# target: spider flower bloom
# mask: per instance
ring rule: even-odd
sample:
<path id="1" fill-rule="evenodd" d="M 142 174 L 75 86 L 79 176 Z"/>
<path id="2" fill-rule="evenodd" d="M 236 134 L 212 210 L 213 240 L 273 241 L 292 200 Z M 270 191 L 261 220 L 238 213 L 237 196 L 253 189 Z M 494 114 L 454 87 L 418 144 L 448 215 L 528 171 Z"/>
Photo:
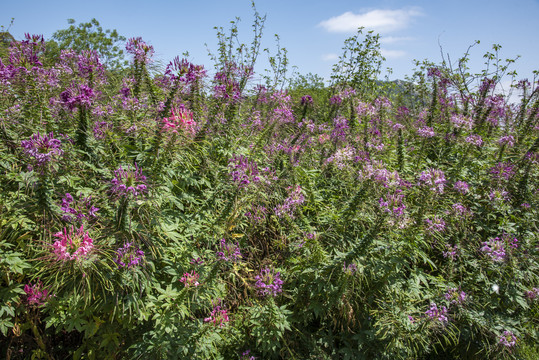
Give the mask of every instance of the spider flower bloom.
<path id="1" fill-rule="evenodd" d="M 36 284 L 32 285 L 27 284 L 23 287 L 27 297 L 26 300 L 29 305 L 33 305 L 40 306 L 44 304 L 50 296 L 50 295 L 47 289 L 43 287 L 43 283 L 39 280 Z"/>
<path id="2" fill-rule="evenodd" d="M 134 243 L 125 243 L 124 246 L 117 249 L 115 262 L 118 266 L 119 269 L 125 267 L 129 268 L 133 268 L 141 264 L 144 258 L 144 252 L 137 247 L 132 244 Z"/>
<path id="3" fill-rule="evenodd" d="M 235 262 L 241 260 L 242 256 L 239 245 L 237 242 L 234 244 L 228 244 L 224 238 L 220 242 L 220 248 L 216 254 L 218 259 L 224 261 L 230 261 Z"/>
<path id="4" fill-rule="evenodd" d="M 153 46 L 149 45 L 143 41 L 141 37 L 137 37 L 135 38 L 130 38 L 126 44 L 126 51 L 130 54 L 134 56 L 134 61 L 140 63 L 145 64 L 151 62 L 151 58 L 154 54 L 154 50 Z"/>
<path id="5" fill-rule="evenodd" d="M 457 181 L 454 185 L 454 189 L 461 194 L 467 194 L 469 191 L 469 186 L 466 182 L 462 181 Z"/>
<path id="6" fill-rule="evenodd" d="M 515 346 L 517 341 L 517 337 L 510 331 L 505 330 L 507 331 L 502 332 L 504 333 L 498 337 L 499 339 L 499 343 L 508 348 L 514 347 Z"/>
<path id="7" fill-rule="evenodd" d="M 70 223 L 76 221 L 82 223 L 84 219 L 89 220 L 88 219 L 97 217 L 96 213 L 100 210 L 91 204 L 91 197 L 79 199 L 79 201 L 75 201 L 73 197 L 70 193 L 66 193 L 62 200 L 60 207 L 63 212 L 62 220 Z"/>
<path id="8" fill-rule="evenodd" d="M 443 324 L 445 324 L 449 321 L 446 315 L 447 313 L 447 308 L 443 305 L 439 310 L 435 303 L 431 303 L 430 307 L 431 308 L 424 313 L 432 320 L 437 320 Z"/>
<path id="9" fill-rule="evenodd" d="M 53 235 L 59 239 L 53 243 L 53 251 L 58 261 L 71 261 L 69 260 L 81 261 L 88 258 L 94 248 L 93 241 L 90 237 L 87 232 L 84 231 L 84 227 L 82 226 L 75 232 L 72 226 L 69 231 L 65 228 L 64 228 L 63 232 L 59 232 Z"/>
<path id="10" fill-rule="evenodd" d="M 198 283 L 199 276 L 198 272 L 197 274 L 194 270 L 189 273 L 188 272 L 184 273 L 182 278 L 179 281 L 185 285 L 185 287 L 189 287 L 193 286 L 196 287 L 200 285 L 199 281 Z"/>
<path id="11" fill-rule="evenodd" d="M 282 292 L 282 286 L 283 282 L 280 278 L 280 273 L 275 271 L 274 269 L 270 269 L 266 267 L 260 271 L 260 274 L 255 277 L 256 282 L 255 287 L 258 291 L 259 295 L 263 296 L 270 295 L 274 297 L 278 295 L 277 294 Z"/>
<path id="12" fill-rule="evenodd" d="M 444 296 L 446 300 L 447 300 L 452 304 L 460 305 L 463 304 L 467 297 L 466 293 L 456 288 L 450 288 Z"/>
<path id="13" fill-rule="evenodd" d="M 42 136 L 39 133 L 33 134 L 30 140 L 21 140 L 21 146 L 25 154 L 33 160 L 33 164 L 38 168 L 43 168 L 48 164 L 57 160 L 57 158 L 63 154 L 62 145 L 60 140 L 54 138 L 53 132 Z"/>
<path id="14" fill-rule="evenodd" d="M 121 167 L 115 171 L 115 178 L 111 180 L 112 188 L 111 186 L 110 192 L 117 195 L 119 197 L 128 198 L 131 196 L 135 198 L 147 192 L 146 177 L 142 173 L 141 169 L 135 164 L 135 169 L 132 169 L 129 165 L 125 170 Z"/>
<path id="15" fill-rule="evenodd" d="M 163 131 L 175 133 L 182 132 L 190 136 L 195 136 L 197 124 L 193 119 L 193 113 L 182 105 L 180 107 L 171 111 L 171 117 L 163 119 Z"/>
<path id="16" fill-rule="evenodd" d="M 204 322 L 209 322 L 214 324 L 215 326 L 224 327 L 229 320 L 228 314 L 226 309 L 223 309 L 220 305 L 216 305 L 210 314 L 210 316 L 204 319 Z"/>
<path id="17" fill-rule="evenodd" d="M 436 135 L 432 127 L 423 127 L 419 129 L 418 130 L 417 132 L 419 136 L 426 138 L 430 138 L 435 136 Z"/>
<path id="18" fill-rule="evenodd" d="M 446 181 L 443 171 L 435 169 L 429 169 L 426 171 L 424 171 L 420 174 L 419 181 L 425 185 L 430 187 L 430 190 L 438 193 L 443 195 Z"/>
<path id="19" fill-rule="evenodd" d="M 465 141 L 470 144 L 475 146 L 480 147 L 483 145 L 483 141 L 481 137 L 479 135 L 475 135 L 475 134 L 473 135 L 469 135 L 469 136 L 465 138 Z"/>
<path id="20" fill-rule="evenodd" d="M 481 251 L 490 257 L 496 262 L 500 262 L 504 260 L 506 255 L 507 250 L 505 246 L 508 245 L 510 249 L 516 249 L 518 246 L 518 241 L 516 238 L 512 238 L 508 235 L 505 235 L 501 238 L 497 237 L 482 243 Z"/>

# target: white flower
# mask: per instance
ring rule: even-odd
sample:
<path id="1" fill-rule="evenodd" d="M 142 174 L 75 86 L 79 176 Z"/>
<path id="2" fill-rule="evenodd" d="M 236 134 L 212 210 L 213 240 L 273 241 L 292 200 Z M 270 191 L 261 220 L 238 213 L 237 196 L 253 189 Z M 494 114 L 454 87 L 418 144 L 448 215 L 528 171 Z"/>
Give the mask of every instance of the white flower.
<path id="1" fill-rule="evenodd" d="M 491 288 L 493 292 L 497 293 L 498 295 L 499 291 L 499 286 L 497 284 L 493 284 Z"/>

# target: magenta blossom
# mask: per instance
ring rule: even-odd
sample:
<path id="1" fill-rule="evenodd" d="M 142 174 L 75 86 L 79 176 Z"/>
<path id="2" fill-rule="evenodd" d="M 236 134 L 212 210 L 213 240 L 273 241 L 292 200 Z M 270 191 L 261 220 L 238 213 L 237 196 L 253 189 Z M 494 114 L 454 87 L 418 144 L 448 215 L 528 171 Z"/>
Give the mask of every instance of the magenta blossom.
<path id="1" fill-rule="evenodd" d="M 62 233 L 61 231 L 53 235 L 59 239 L 52 244 L 54 254 L 57 260 L 65 262 L 73 260 L 80 261 L 87 259 L 91 254 L 94 249 L 93 239 L 91 239 L 88 233 L 84 231 L 84 227 L 82 226 L 75 232 L 73 227 L 70 228 L 69 232 L 65 227 Z"/>
<path id="2" fill-rule="evenodd" d="M 185 287 L 197 287 L 201 284 L 198 281 L 199 277 L 199 273 L 198 275 L 194 270 L 190 272 L 192 273 L 185 272 L 179 281 L 184 284 Z"/>
<path id="3" fill-rule="evenodd" d="M 220 327 L 224 327 L 229 320 L 228 314 L 226 309 L 223 309 L 220 305 L 216 305 L 211 312 L 209 317 L 205 318 L 204 321 L 206 323 L 213 323 L 213 325 Z"/>
<path id="4" fill-rule="evenodd" d="M 46 289 L 41 281 L 39 281 L 33 285 L 26 284 L 24 287 L 24 291 L 27 297 L 26 300 L 29 305 L 41 306 L 47 301 L 50 296 L 48 289 Z"/>

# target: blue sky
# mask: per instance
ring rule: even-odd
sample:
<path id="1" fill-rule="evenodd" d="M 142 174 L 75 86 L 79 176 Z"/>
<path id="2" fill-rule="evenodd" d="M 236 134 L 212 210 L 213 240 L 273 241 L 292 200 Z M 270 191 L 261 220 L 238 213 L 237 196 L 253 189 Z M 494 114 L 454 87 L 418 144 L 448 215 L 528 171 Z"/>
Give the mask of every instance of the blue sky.
<path id="1" fill-rule="evenodd" d="M 315 73 L 327 79 L 346 38 L 354 34 L 359 25 L 381 33 L 381 47 L 387 60 L 383 66 L 393 68 L 392 78 L 402 78 L 413 71 L 413 59 L 428 59 L 438 63 L 441 59 L 440 48 L 454 60 L 461 56 L 475 40 L 481 40 L 480 44 L 472 49 L 470 66 L 476 71 L 482 70 L 482 56 L 494 44 L 500 44 L 502 59 L 521 56 L 514 66 L 521 78 L 532 78 L 532 71 L 539 68 L 539 20 L 539 0 L 455 0 L 449 1 L 427 0 L 385 0 L 381 1 L 323 0 L 300 1 L 288 0 L 257 0 L 256 5 L 259 14 L 267 16 L 262 47 L 275 51 L 274 34 L 279 34 L 281 46 L 287 48 L 290 64 L 297 66 L 299 73 Z M 20 0 L 14 1 L 2 0 L 0 25 L 8 26 L 12 17 L 16 19 L 9 31 L 19 40 L 25 32 L 44 35 L 48 39 L 55 30 L 68 27 L 67 18 L 73 18 L 79 23 L 96 18 L 104 29 L 117 29 L 120 34 L 129 37 L 139 36 L 155 47 L 157 59 L 165 63 L 188 50 L 192 62 L 212 68 L 205 43 L 211 49 L 216 50 L 215 26 L 229 27 L 230 21 L 240 16 L 240 40 L 249 44 L 252 37 L 251 28 L 253 16 L 250 0 L 146 1 L 135 0 L 53 1 Z M 266 55 L 261 53 L 259 70 L 264 68 Z"/>

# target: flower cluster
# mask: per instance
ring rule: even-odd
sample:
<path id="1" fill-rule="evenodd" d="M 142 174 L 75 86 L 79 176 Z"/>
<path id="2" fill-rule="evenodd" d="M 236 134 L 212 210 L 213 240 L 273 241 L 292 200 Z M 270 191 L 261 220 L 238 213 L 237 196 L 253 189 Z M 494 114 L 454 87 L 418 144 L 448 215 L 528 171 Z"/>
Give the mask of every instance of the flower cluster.
<path id="1" fill-rule="evenodd" d="M 313 100 L 311 96 L 309 95 L 303 95 L 301 99 L 301 105 L 308 106 L 306 105 L 311 105 L 313 104 Z"/>
<path id="2" fill-rule="evenodd" d="M 465 138 L 465 141 L 470 144 L 475 146 L 480 147 L 483 145 L 483 141 L 481 137 L 481 136 L 474 134 L 473 135 L 469 135 L 469 136 Z"/>
<path id="3" fill-rule="evenodd" d="M 294 187 L 288 187 L 289 192 L 289 196 L 286 198 L 284 203 L 274 208 L 275 213 L 278 217 L 282 217 L 286 214 L 292 218 L 294 217 L 294 213 L 297 207 L 304 203 L 305 199 L 301 191 L 301 188 L 298 184 Z"/>
<path id="4" fill-rule="evenodd" d="M 149 63 L 154 53 L 154 49 L 153 46 L 147 44 L 143 41 L 141 37 L 134 38 L 130 38 L 126 44 L 126 51 L 134 56 L 134 60 L 140 64 Z"/>
<path id="5" fill-rule="evenodd" d="M 455 260 L 457 256 L 458 247 L 455 245 L 446 244 L 446 250 L 442 252 L 444 258 L 450 258 L 451 260 Z"/>
<path id="6" fill-rule="evenodd" d="M 353 263 L 352 263 L 348 265 L 347 266 L 345 262 L 343 265 L 343 272 L 348 275 L 354 275 L 357 271 L 357 265 Z"/>
<path id="7" fill-rule="evenodd" d="M 447 308 L 443 305 L 439 310 L 435 303 L 431 303 L 430 308 L 430 309 L 425 312 L 425 316 L 426 314 L 430 319 L 439 321 L 440 322 L 445 325 L 448 321 L 448 319 L 446 315 L 447 313 Z"/>
<path id="8" fill-rule="evenodd" d="M 86 219 L 93 218 L 97 218 L 96 214 L 99 209 L 91 204 L 91 197 L 84 198 L 80 201 L 75 201 L 73 197 L 70 193 L 66 193 L 62 200 L 60 207 L 64 214 L 62 217 L 63 220 L 70 223 L 76 221 L 82 223 Z"/>
<path id="9" fill-rule="evenodd" d="M 209 317 L 205 318 L 204 321 L 206 323 L 212 323 L 216 326 L 220 327 L 224 327 L 229 320 L 228 314 L 226 309 L 223 309 L 220 305 L 216 305 L 211 312 Z"/>
<path id="10" fill-rule="evenodd" d="M 81 85 L 73 84 L 60 94 L 60 100 L 61 104 L 71 111 L 77 108 L 86 109 L 90 108 L 98 94 L 95 90 L 87 85 Z"/>
<path id="11" fill-rule="evenodd" d="M 129 268 L 133 268 L 141 264 L 144 258 L 144 252 L 133 244 L 128 242 L 124 244 L 124 246 L 117 249 L 116 253 L 116 257 L 114 261 L 118 266 L 118 270 L 125 267 Z"/>
<path id="12" fill-rule="evenodd" d="M 379 205 L 383 212 L 388 213 L 394 217 L 400 217 L 404 215 L 404 210 L 406 209 L 406 205 L 403 202 L 404 196 L 399 190 L 394 194 L 388 193 L 385 200 L 382 196 L 379 201 Z"/>
<path id="13" fill-rule="evenodd" d="M 426 227 L 426 231 L 431 235 L 442 232 L 446 229 L 446 224 L 444 220 L 438 216 L 435 216 L 432 220 L 430 219 L 425 219 Z"/>
<path id="14" fill-rule="evenodd" d="M 455 288 L 450 288 L 444 295 L 445 299 L 449 301 L 451 305 L 459 305 L 463 304 L 467 297 L 466 293 L 463 291 L 459 291 L 459 289 Z"/>
<path id="15" fill-rule="evenodd" d="M 466 182 L 462 181 L 457 181 L 454 185 L 454 189 L 461 194 L 467 194 L 469 191 L 469 186 Z"/>
<path id="16" fill-rule="evenodd" d="M 417 132 L 419 136 L 426 138 L 430 138 L 435 136 L 436 135 L 432 127 L 423 127 L 419 129 L 418 130 Z"/>
<path id="17" fill-rule="evenodd" d="M 32 158 L 33 167 L 43 170 L 46 166 L 48 164 L 54 161 L 63 154 L 62 145 L 60 140 L 54 138 L 53 132 L 42 136 L 38 133 L 31 136 L 30 140 L 21 140 L 21 146 L 25 154 Z"/>
<path id="18" fill-rule="evenodd" d="M 532 288 L 532 290 L 529 290 L 525 292 L 525 295 L 528 299 L 533 300 L 539 298 L 539 288 Z"/>
<path id="19" fill-rule="evenodd" d="M 275 270 L 273 269 L 266 268 L 260 270 L 260 274 L 255 277 L 256 282 L 254 286 L 257 290 L 260 296 L 265 296 L 269 295 L 274 297 L 278 295 L 277 294 L 282 292 L 282 288 L 283 282 L 280 277 L 280 272 L 275 272 Z"/>
<path id="20" fill-rule="evenodd" d="M 498 181 L 503 180 L 508 180 L 514 175 L 516 170 L 514 165 L 507 163 L 506 163 L 501 162 L 496 165 L 490 169 L 490 174 L 492 175 L 493 179 Z"/>
<path id="21" fill-rule="evenodd" d="M 193 270 L 192 269 L 191 273 L 187 272 L 183 274 L 182 278 L 179 281 L 185 285 L 185 287 L 197 287 L 201 284 L 198 282 L 199 276 L 200 275 Z"/>
<path id="22" fill-rule="evenodd" d="M 26 300 L 29 305 L 33 305 L 40 306 L 46 302 L 50 296 L 48 289 L 46 289 L 41 281 L 39 281 L 33 285 L 26 284 L 24 287 L 24 291 L 26 294 Z"/>
<path id="23" fill-rule="evenodd" d="M 135 168 L 133 170 L 129 165 L 125 170 L 121 167 L 115 171 L 115 178 L 111 182 L 112 186 L 110 192 L 118 197 L 125 198 L 133 197 L 136 198 L 140 195 L 142 195 L 147 192 L 146 177 L 142 173 L 141 169 L 135 164 Z"/>
<path id="24" fill-rule="evenodd" d="M 175 133 L 181 132 L 189 136 L 195 136 L 197 128 L 197 123 L 193 119 L 193 113 L 189 110 L 182 104 L 178 108 L 171 110 L 171 117 L 163 119 L 163 131 Z"/>
<path id="25" fill-rule="evenodd" d="M 504 260 L 506 255 L 506 245 L 508 245 L 510 249 L 516 249 L 518 246 L 518 240 L 507 235 L 505 235 L 501 238 L 497 237 L 482 243 L 481 251 L 490 257 L 494 262 L 500 262 Z"/>
<path id="26" fill-rule="evenodd" d="M 420 174 L 419 181 L 425 185 L 430 187 L 430 191 L 431 190 L 443 195 L 446 181 L 443 171 L 436 169 L 429 169 L 424 171 Z"/>
<path id="27" fill-rule="evenodd" d="M 515 346 L 517 341 L 517 337 L 510 331 L 505 330 L 507 331 L 502 332 L 504 333 L 497 338 L 500 340 L 498 340 L 500 344 L 508 348 L 514 347 Z"/>
<path id="28" fill-rule="evenodd" d="M 229 160 L 229 166 L 228 166 L 230 170 L 229 175 L 234 183 L 238 184 L 240 188 L 244 187 L 248 185 L 252 182 L 257 183 L 261 180 L 257 164 L 253 161 L 242 155 L 238 155 Z"/>
<path id="29" fill-rule="evenodd" d="M 61 232 L 54 234 L 55 237 L 59 239 L 52 244 L 53 251 L 58 261 L 71 261 L 69 260 L 81 261 L 88 258 L 94 248 L 93 239 L 91 239 L 88 233 L 84 231 L 84 227 L 82 226 L 75 232 L 72 226 L 69 231 L 66 228 Z"/>
<path id="30" fill-rule="evenodd" d="M 223 238 L 220 242 L 220 247 L 216 254 L 217 258 L 222 261 L 229 261 L 236 262 L 240 260 L 242 256 L 239 245 L 237 242 L 234 244 L 230 244 Z"/>

